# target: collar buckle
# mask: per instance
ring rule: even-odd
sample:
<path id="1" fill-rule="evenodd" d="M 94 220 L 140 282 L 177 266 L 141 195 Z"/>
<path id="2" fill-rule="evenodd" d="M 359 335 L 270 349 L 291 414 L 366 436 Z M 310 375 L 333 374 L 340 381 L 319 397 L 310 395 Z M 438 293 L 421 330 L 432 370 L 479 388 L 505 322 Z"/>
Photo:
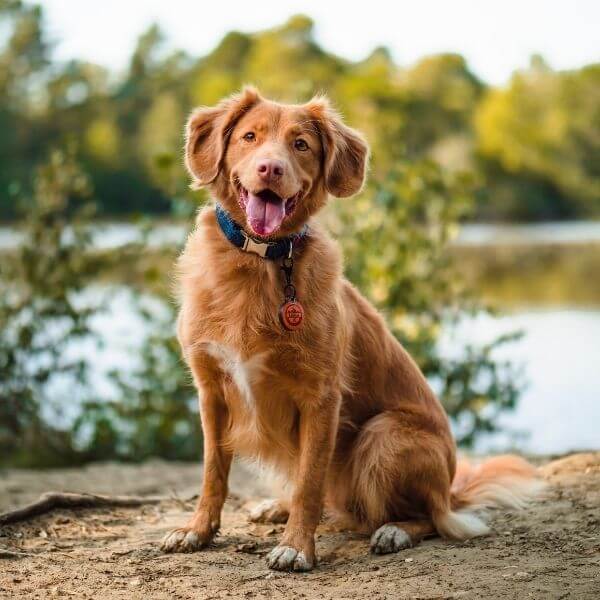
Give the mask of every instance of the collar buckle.
<path id="1" fill-rule="evenodd" d="M 268 249 L 271 244 L 256 241 L 252 238 L 242 231 L 244 238 L 244 243 L 242 247 L 242 251 L 251 252 L 265 259 Z"/>

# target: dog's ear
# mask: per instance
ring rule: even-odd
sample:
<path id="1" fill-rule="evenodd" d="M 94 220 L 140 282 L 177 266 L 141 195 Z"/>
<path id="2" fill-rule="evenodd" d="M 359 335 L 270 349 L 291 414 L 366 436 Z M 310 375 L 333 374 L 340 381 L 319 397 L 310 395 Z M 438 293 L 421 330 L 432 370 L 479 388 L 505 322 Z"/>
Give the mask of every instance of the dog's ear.
<path id="1" fill-rule="evenodd" d="M 324 97 L 314 97 L 306 106 L 322 140 L 324 156 L 324 171 L 325 185 L 328 192 L 336 197 L 349 197 L 360 191 L 365 181 L 369 155 L 369 147 L 359 132 L 345 125 L 337 112 L 331 108 L 329 101 Z"/>
<path id="2" fill-rule="evenodd" d="M 236 123 L 241 116 L 261 100 L 260 96 L 257 90 L 251 87 L 245 87 L 241 93 L 232 96 L 222 101 L 216 107 L 200 107 L 193 111 L 186 125 L 185 144 L 185 163 L 188 170 L 193 179 L 192 187 L 196 189 L 213 182 L 219 174 L 229 138 Z"/>

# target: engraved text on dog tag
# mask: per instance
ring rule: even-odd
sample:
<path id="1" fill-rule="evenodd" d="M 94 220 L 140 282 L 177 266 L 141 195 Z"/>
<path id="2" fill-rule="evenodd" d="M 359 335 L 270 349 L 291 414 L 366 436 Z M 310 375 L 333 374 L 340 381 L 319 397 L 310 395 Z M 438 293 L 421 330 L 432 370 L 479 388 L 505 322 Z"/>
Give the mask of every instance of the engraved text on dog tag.
<path id="1" fill-rule="evenodd" d="M 295 300 L 288 300 L 282 304 L 279 313 L 280 322 L 285 329 L 292 331 L 299 329 L 302 324 L 304 316 L 304 310 L 301 304 Z"/>

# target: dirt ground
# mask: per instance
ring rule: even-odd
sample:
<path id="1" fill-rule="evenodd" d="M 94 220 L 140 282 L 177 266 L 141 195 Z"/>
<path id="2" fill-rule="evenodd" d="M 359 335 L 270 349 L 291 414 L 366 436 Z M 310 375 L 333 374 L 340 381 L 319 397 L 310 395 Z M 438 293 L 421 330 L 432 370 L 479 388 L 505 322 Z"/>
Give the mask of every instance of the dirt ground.
<path id="1" fill-rule="evenodd" d="M 404 598 L 427 599 L 464 598 L 517 599 L 600 598 L 600 453 L 576 454 L 544 464 L 541 469 L 551 485 L 543 501 L 522 512 L 498 511 L 492 514 L 493 535 L 459 544 L 434 538 L 396 555 L 370 556 L 366 537 L 320 529 L 316 545 L 321 564 L 310 574 L 275 573 L 266 568 L 264 556 L 276 543 L 283 526 L 248 524 L 248 508 L 271 493 L 247 467 L 237 466 L 232 477 L 231 494 L 224 511 L 222 532 L 212 547 L 200 553 L 167 555 L 160 553 L 157 543 L 169 529 L 184 522 L 194 506 L 191 497 L 197 490 L 201 470 L 196 466 L 153 461 L 139 466 L 100 464 L 81 469 L 38 472 L 12 470 L 0 472 L 0 513 L 36 499 L 40 493 L 51 490 L 117 494 L 166 495 L 172 498 L 157 505 L 131 509 L 92 509 L 64 510 L 0 529 L 0 598 L 126 598 L 130 600 L 162 598 L 351 598 L 376 600 Z M 7 550 L 21 553 L 8 559 Z"/>

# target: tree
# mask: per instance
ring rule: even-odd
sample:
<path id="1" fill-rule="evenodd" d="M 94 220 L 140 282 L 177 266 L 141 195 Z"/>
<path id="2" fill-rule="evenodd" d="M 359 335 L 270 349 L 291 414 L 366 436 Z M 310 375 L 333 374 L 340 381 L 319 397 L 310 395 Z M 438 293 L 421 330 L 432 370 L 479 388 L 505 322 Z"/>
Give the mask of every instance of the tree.
<path id="1" fill-rule="evenodd" d="M 509 206 L 502 212 L 531 218 L 540 215 L 550 218 L 558 218 L 600 215 L 600 140 L 600 64 L 579 70 L 559 73 L 552 70 L 538 57 L 529 69 L 515 74 L 507 89 L 490 90 L 475 113 L 478 149 L 484 159 L 491 162 L 487 172 L 492 174 L 490 199 L 494 203 L 495 180 L 500 183 L 501 197 Z"/>
<path id="2" fill-rule="evenodd" d="M 587 217 L 600 214 L 598 160 L 598 65 L 563 73 L 551 71 L 538 56 L 530 69 L 517 74 L 508 87 L 489 91 L 459 54 L 443 54 L 427 57 L 412 65 L 398 65 L 384 47 L 377 48 L 362 61 L 351 62 L 326 51 L 315 41 L 313 20 L 298 14 L 279 26 L 254 33 L 229 32 L 207 56 L 195 57 L 171 48 L 157 23 L 141 33 L 126 72 L 117 78 L 98 66 L 83 62 L 51 63 L 42 8 L 15 0 L 0 1 L 0 31 L 7 32 L 0 57 L 0 218 L 14 218 L 14 194 L 28 185 L 28 173 L 43 161 L 51 148 L 79 140 L 77 158 L 89 174 L 97 195 L 100 215 L 166 214 L 171 206 L 171 190 L 185 187 L 183 170 L 174 186 L 176 166 L 180 164 L 180 134 L 186 114 L 197 104 L 211 105 L 248 82 L 258 85 L 265 95 L 284 101 L 303 101 L 317 93 L 327 93 L 354 126 L 365 132 L 373 148 L 372 177 L 382 182 L 399 160 L 430 158 L 453 171 L 470 169 L 483 176 L 475 217 L 491 219 L 534 219 Z M 163 177 L 168 164 L 169 177 Z"/>
<path id="3" fill-rule="evenodd" d="M 91 325 L 91 318 L 105 307 L 101 302 L 91 301 L 90 284 L 119 265 L 137 263 L 147 250 L 144 240 L 107 255 L 92 248 L 92 219 L 95 209 L 90 181 L 70 151 L 52 151 L 47 163 L 36 172 L 33 196 L 23 199 L 22 242 L 10 259 L 0 261 L 0 465 L 34 466 L 38 467 L 64 465 L 102 459 L 140 460 L 150 456 L 183 459 L 199 458 L 202 441 L 196 396 L 181 358 L 174 334 L 174 309 L 169 301 L 155 294 L 149 302 L 147 293 L 131 287 L 135 307 L 147 326 L 141 340 L 129 350 L 140 355 L 135 366 L 110 374 L 120 395 L 116 401 L 98 395 L 90 380 L 94 348 L 100 341 Z M 141 272 L 145 284 L 156 275 L 153 265 Z M 73 352 L 74 346 L 83 343 L 90 349 L 87 353 Z"/>
<path id="4" fill-rule="evenodd" d="M 23 181 L 32 164 L 40 155 L 34 139 L 32 111 L 43 93 L 43 75 L 49 63 L 48 52 L 49 46 L 43 34 L 42 11 L 38 6 L 29 6 L 18 0 L 0 0 L 0 32 L 6 32 L 6 44 L 0 47 L 0 140 L 0 219 L 14 216 L 14 196 L 20 191 L 19 182 Z"/>

